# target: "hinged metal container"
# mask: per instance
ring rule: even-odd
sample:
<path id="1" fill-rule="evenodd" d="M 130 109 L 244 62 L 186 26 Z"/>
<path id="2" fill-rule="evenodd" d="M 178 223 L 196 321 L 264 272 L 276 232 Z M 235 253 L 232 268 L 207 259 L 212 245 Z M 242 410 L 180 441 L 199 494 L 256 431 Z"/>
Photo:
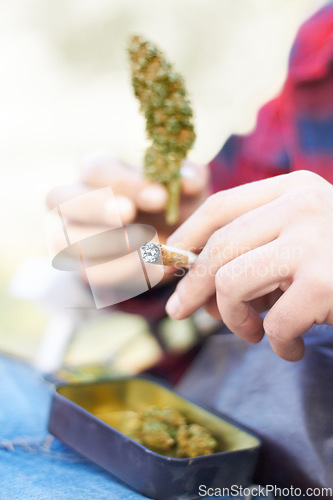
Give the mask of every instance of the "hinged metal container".
<path id="1" fill-rule="evenodd" d="M 83 455 L 113 474 L 139 492 L 151 498 L 159 500 L 187 500 L 199 498 L 199 486 L 204 485 L 211 488 L 229 488 L 233 485 L 248 486 L 251 482 L 260 447 L 260 440 L 253 434 L 228 418 L 198 405 L 183 397 L 176 392 L 155 381 L 142 377 L 128 377 L 95 382 L 64 385 L 57 387 L 54 394 L 49 421 L 49 432 Z M 188 420 L 204 426 L 213 434 L 218 443 L 218 450 L 213 454 L 191 458 L 173 458 L 156 453 L 130 438 L 121 432 L 122 412 L 131 411 L 140 411 L 152 406 L 162 407 L 168 405 L 184 414 Z"/>

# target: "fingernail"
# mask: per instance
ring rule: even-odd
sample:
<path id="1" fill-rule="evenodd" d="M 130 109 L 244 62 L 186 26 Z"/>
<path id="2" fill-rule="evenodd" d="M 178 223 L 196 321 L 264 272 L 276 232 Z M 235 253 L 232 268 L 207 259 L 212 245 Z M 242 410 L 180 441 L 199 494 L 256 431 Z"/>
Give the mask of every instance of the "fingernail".
<path id="1" fill-rule="evenodd" d="M 177 319 L 177 318 L 180 314 L 180 303 L 178 294 L 175 292 L 169 299 L 166 305 L 166 311 L 171 318 Z"/>

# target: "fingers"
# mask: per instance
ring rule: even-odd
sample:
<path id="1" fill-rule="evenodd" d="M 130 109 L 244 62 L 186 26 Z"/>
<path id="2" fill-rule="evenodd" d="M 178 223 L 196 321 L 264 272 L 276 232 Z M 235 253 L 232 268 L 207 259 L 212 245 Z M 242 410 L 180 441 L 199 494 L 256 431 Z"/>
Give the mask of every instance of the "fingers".
<path id="1" fill-rule="evenodd" d="M 151 183 L 142 178 L 142 170 L 138 167 L 108 155 L 97 155 L 88 159 L 83 166 L 81 174 L 81 181 L 88 186 L 95 188 L 99 188 L 107 186 L 111 186 L 114 193 L 124 196 L 131 200 L 138 209 L 150 212 L 158 212 L 164 209 L 167 199 L 167 193 L 165 187 L 157 183 Z"/>
<path id="2" fill-rule="evenodd" d="M 251 301 L 250 300 L 250 304 L 254 310 L 259 311 L 257 312 L 262 313 L 269 310 L 276 302 L 281 296 L 283 292 L 280 284 L 280 287 L 267 295 L 260 297 L 257 298 Z"/>
<path id="3" fill-rule="evenodd" d="M 295 259 L 280 259 L 284 249 L 274 241 L 266 245 L 244 254 L 225 265 L 218 272 L 216 276 L 216 284 L 217 304 L 223 320 L 232 332 L 249 342 L 255 343 L 260 341 L 264 333 L 262 319 L 258 312 L 252 307 L 253 301 L 259 297 L 263 297 L 271 294 L 281 287 L 285 288 L 289 283 L 297 264 Z"/>
<path id="4" fill-rule="evenodd" d="M 119 195 L 114 196 L 110 189 L 107 188 L 95 190 L 79 184 L 73 185 L 61 186 L 53 189 L 48 195 L 47 202 L 48 207 L 52 209 L 59 206 L 63 211 L 66 219 L 70 220 L 75 223 L 104 225 L 108 227 L 118 226 L 120 223 L 125 224 L 130 223 L 136 218 L 136 208 L 133 202 L 124 196 Z"/>
<path id="5" fill-rule="evenodd" d="M 279 288 L 272 292 L 267 295 L 255 299 L 250 301 L 249 303 L 253 310 L 262 313 L 270 309 L 281 296 L 283 291 Z M 217 302 L 216 295 L 213 295 L 208 299 L 207 303 L 203 306 L 206 311 L 215 319 L 219 321 L 223 319 L 220 311 L 218 307 Z M 169 269 L 168 267 L 164 269 Z"/>
<path id="6" fill-rule="evenodd" d="M 204 306 L 204 308 L 214 319 L 218 321 L 222 320 L 220 312 L 217 305 L 216 297 L 214 294 L 206 303 Z"/>
<path id="7" fill-rule="evenodd" d="M 325 260 L 314 266 L 309 266 L 307 262 L 294 273 L 294 280 L 291 285 L 279 299 L 267 314 L 264 320 L 264 329 L 273 350 L 282 358 L 289 361 L 296 361 L 302 358 L 304 354 L 304 344 L 303 339 L 299 337 L 315 324 L 332 324 L 329 318 L 332 307 L 331 299 L 332 295 L 332 282 L 328 267 L 325 264 Z"/>
<path id="8" fill-rule="evenodd" d="M 139 168 L 107 155 L 100 155 L 92 157 L 84 163 L 81 175 L 81 184 L 63 186 L 53 189 L 47 197 L 47 205 L 52 208 L 66 203 L 66 218 L 75 223 L 106 225 L 110 227 L 119 225 L 119 216 L 123 225 L 133 222 L 137 214 L 137 210 L 150 214 L 158 214 L 165 209 L 168 197 L 165 186 L 142 178 L 142 173 Z M 207 188 L 208 180 L 207 167 L 186 163 L 184 167 L 184 177 L 182 181 L 182 191 L 185 197 L 195 197 Z M 89 197 L 83 196 L 90 194 L 94 197 L 93 203 L 89 201 Z"/>
<path id="9" fill-rule="evenodd" d="M 47 205 L 51 209 L 73 199 L 72 207 L 67 207 L 68 214 L 67 215 L 70 220 L 87 224 L 98 223 L 96 224 L 116 225 L 117 219 L 115 216 L 116 211 L 118 212 L 123 224 L 131 223 L 136 218 L 137 209 L 153 212 L 162 210 L 167 200 L 167 193 L 164 187 L 156 184 L 145 181 L 141 183 L 142 188 L 136 195 L 136 199 L 131 199 L 123 195 L 112 189 L 113 196 L 111 200 L 111 191 L 104 190 L 100 188 L 95 190 L 82 184 L 60 186 L 55 188 L 50 191 L 47 197 Z M 90 192 L 94 194 L 94 203 L 89 203 L 88 198 L 84 198 L 83 195 Z M 76 198 L 80 196 L 82 196 L 82 203 Z"/>
<path id="10" fill-rule="evenodd" d="M 95 188 L 100 188 L 110 186 L 116 191 L 127 197 L 132 198 L 137 189 L 137 184 L 142 179 L 141 172 L 139 168 L 126 162 L 120 160 L 110 155 L 93 155 L 85 161 L 81 170 L 80 177 L 81 182 L 86 185 Z"/>
<path id="11" fill-rule="evenodd" d="M 215 275 L 220 268 L 237 257 L 274 240 L 279 234 L 289 216 L 288 204 L 277 200 L 267 205 L 248 212 L 214 233 L 199 256 L 195 264 L 178 284 L 175 292 L 168 301 L 166 309 L 169 315 L 175 319 L 182 319 L 188 316 L 207 302 L 210 297 L 215 293 Z"/>
<path id="12" fill-rule="evenodd" d="M 259 297 L 249 302 L 250 306 L 257 312 L 262 313 L 270 309 L 281 296 L 283 294 L 282 290 L 279 288 L 268 294 L 262 297 Z M 219 321 L 223 319 L 217 305 L 216 295 L 214 295 L 209 298 L 207 302 L 203 307 L 206 311 L 215 319 Z M 169 267 L 164 269 L 170 269 Z"/>
<path id="13" fill-rule="evenodd" d="M 312 184 L 319 185 L 328 184 L 320 176 L 307 171 L 299 171 L 255 182 L 217 193 L 209 197 L 193 215 L 178 229 L 172 234 L 168 240 L 168 244 L 182 248 L 191 249 L 203 247 L 210 236 L 219 228 L 225 225 L 249 211 L 266 204 L 276 199 L 283 193 L 290 189 L 304 185 Z"/>
<path id="14" fill-rule="evenodd" d="M 155 213 L 164 210 L 166 205 L 168 196 L 166 188 L 161 184 L 154 182 L 150 182 L 143 178 L 142 171 L 139 167 L 124 162 L 108 155 L 100 155 L 92 157 L 86 161 L 82 170 L 81 178 L 82 182 L 89 186 L 97 188 L 107 186 L 111 186 L 115 193 L 121 194 L 133 200 L 138 209 L 147 212 Z M 182 183 L 181 187 L 183 196 L 195 197 L 205 190 L 208 184 L 208 166 L 199 165 L 186 161 L 181 169 Z"/>
<path id="15" fill-rule="evenodd" d="M 145 180 L 141 180 L 138 184 L 136 193 L 133 195 L 133 199 L 135 200 L 137 208 L 142 211 L 147 212 L 157 213 L 163 211 L 167 203 L 168 195 L 166 188 L 162 185 L 157 183 L 149 182 Z"/>
<path id="16" fill-rule="evenodd" d="M 279 256 L 279 248 L 276 242 L 272 243 L 243 255 L 234 260 L 219 270 L 216 277 L 217 305 L 224 322 L 231 331 L 246 341 L 255 343 L 260 341 L 264 333 L 267 335 L 272 348 L 278 356 L 288 361 L 296 361 L 302 358 L 304 354 L 304 342 L 300 336 L 304 333 L 320 318 L 323 323 L 327 315 L 328 307 L 324 298 L 313 289 L 313 280 L 299 279 L 292 280 L 297 268 L 297 259 L 291 258 L 283 262 Z M 276 301 L 266 316 L 263 322 L 259 314 L 253 309 L 252 305 L 257 298 L 271 295 L 275 295 Z M 299 274 L 305 277 L 305 272 Z"/>
<path id="17" fill-rule="evenodd" d="M 322 304 L 318 303 L 310 285 L 300 280 L 294 282 L 275 304 L 265 317 L 264 322 L 264 330 L 269 339 L 270 345 L 277 355 L 288 361 L 296 361 L 302 358 L 304 354 L 304 341 L 300 336 L 308 330 L 315 323 L 317 314 L 322 308 Z"/>

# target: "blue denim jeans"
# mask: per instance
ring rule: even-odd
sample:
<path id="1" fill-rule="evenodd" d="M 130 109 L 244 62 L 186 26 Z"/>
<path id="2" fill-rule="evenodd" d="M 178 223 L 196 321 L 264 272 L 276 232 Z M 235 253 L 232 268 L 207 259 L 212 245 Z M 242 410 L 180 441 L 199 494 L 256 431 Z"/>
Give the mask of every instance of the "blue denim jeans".
<path id="1" fill-rule="evenodd" d="M 47 432 L 47 423 L 51 400 L 51 390 L 38 373 L 26 364 L 5 356 L 0 356 L 0 500 L 140 500 L 148 498 L 136 492 L 110 474 L 66 446 Z"/>
<path id="2" fill-rule="evenodd" d="M 146 498 L 133 490 L 99 467 L 78 454 L 47 433 L 47 423 L 51 397 L 51 390 L 31 367 L 3 355 L 0 359 L 0 500 L 70 500 L 74 499 L 95 500 L 141 500 Z"/>

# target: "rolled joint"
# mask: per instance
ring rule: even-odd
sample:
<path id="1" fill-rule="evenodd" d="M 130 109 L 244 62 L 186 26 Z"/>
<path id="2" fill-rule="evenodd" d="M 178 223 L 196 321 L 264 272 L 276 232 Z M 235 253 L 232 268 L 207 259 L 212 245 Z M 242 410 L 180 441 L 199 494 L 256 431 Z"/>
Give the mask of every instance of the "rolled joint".
<path id="1" fill-rule="evenodd" d="M 167 266 L 182 267 L 189 267 L 194 264 L 198 256 L 192 252 L 186 250 L 182 250 L 177 248 L 166 245 L 154 243 L 146 243 L 140 248 L 141 252 L 142 258 L 145 262 Z"/>

